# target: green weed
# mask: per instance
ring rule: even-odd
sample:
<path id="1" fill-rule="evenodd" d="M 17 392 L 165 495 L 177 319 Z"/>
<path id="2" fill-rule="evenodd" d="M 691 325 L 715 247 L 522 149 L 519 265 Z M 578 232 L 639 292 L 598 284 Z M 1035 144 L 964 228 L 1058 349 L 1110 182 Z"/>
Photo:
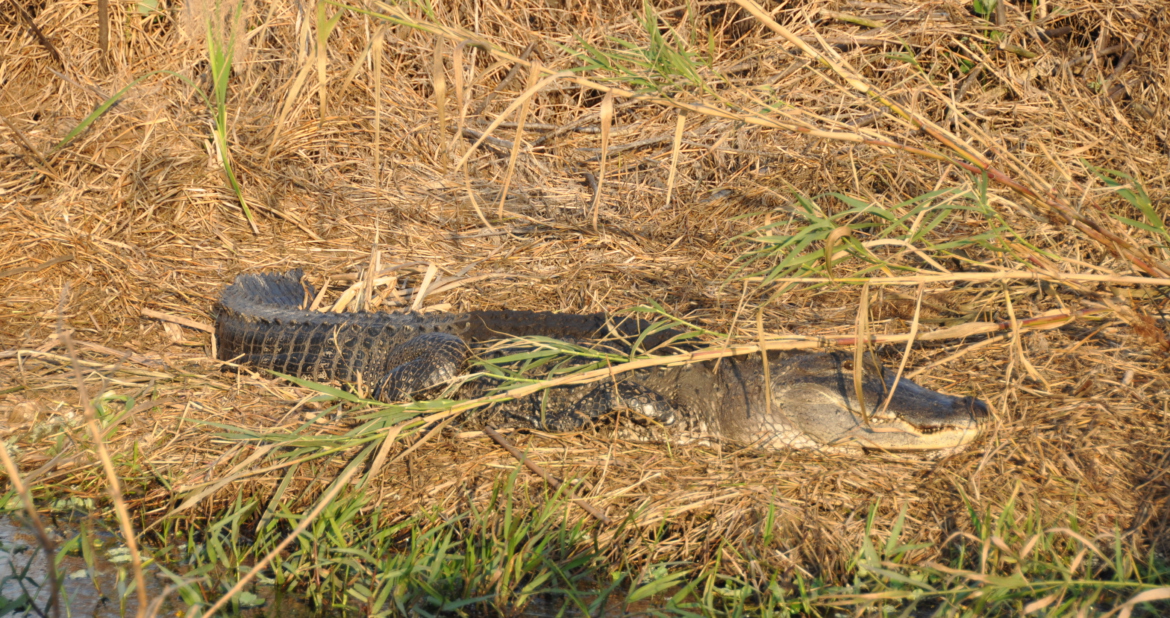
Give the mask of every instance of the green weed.
<path id="1" fill-rule="evenodd" d="M 992 241 L 1012 230 L 1001 221 L 986 232 L 935 244 L 930 241 L 930 233 L 960 211 L 984 215 L 993 214 L 977 191 L 944 188 L 909 199 L 889 208 L 840 193 L 827 193 L 812 198 L 798 193 L 789 218 L 766 224 L 733 239 L 750 247 L 740 256 L 735 275 L 760 279 L 760 287 L 766 286 L 778 279 L 823 275 L 831 278 L 850 277 L 854 278 L 885 269 L 898 271 L 921 272 L 920 268 L 882 259 L 867 244 L 881 245 L 880 241 L 894 240 L 900 248 L 915 247 L 925 256 L 945 258 L 954 257 L 952 251 L 972 244 L 994 249 Z M 846 208 L 835 213 L 827 212 L 821 204 L 828 197 L 843 204 Z M 843 275 L 839 267 L 851 260 L 859 260 L 864 266 Z"/>
<path id="2" fill-rule="evenodd" d="M 644 0 L 641 24 L 646 35 L 645 42 L 633 42 L 615 37 L 608 37 L 609 46 L 604 48 L 589 43 L 577 36 L 578 49 L 560 46 L 563 51 L 576 58 L 582 64 L 573 71 L 608 74 L 614 76 L 609 78 L 629 85 L 634 89 L 654 92 L 661 94 L 677 90 L 685 83 L 702 88 L 705 82 L 699 73 L 700 59 L 688 49 L 690 45 L 682 39 L 678 32 L 660 20 L 655 9 L 648 0 Z"/>
<path id="3" fill-rule="evenodd" d="M 227 101 L 228 86 L 237 44 L 244 38 L 243 27 L 244 11 L 243 0 L 237 0 L 234 4 L 228 3 L 225 11 L 220 0 L 212 0 L 214 5 L 207 19 L 207 35 L 208 57 L 212 80 L 214 126 L 213 133 L 218 154 L 228 180 L 238 200 L 246 219 L 254 232 L 258 230 L 232 166 L 227 136 L 228 132 Z M 227 28 L 220 27 L 225 21 L 231 23 Z"/>
<path id="4" fill-rule="evenodd" d="M 1095 167 L 1086 162 L 1082 162 L 1092 173 L 1107 186 L 1114 189 L 1116 193 L 1144 216 L 1145 222 L 1110 213 L 1113 218 L 1129 226 L 1149 233 L 1161 242 L 1167 243 L 1153 247 L 1165 251 L 1170 250 L 1170 232 L 1162 218 L 1154 207 L 1142 184 L 1130 176 L 1122 172 Z"/>
<path id="5" fill-rule="evenodd" d="M 228 141 L 227 92 L 238 37 L 243 38 L 243 0 L 239 0 L 225 11 L 221 11 L 221 0 L 209 0 L 215 3 L 206 20 L 209 67 L 211 71 L 212 97 L 208 98 L 201 88 L 184 76 L 169 70 L 152 71 L 130 82 L 100 104 L 85 118 L 75 126 L 51 149 L 50 154 L 58 152 L 80 135 L 127 95 L 133 88 L 151 77 L 161 74 L 180 79 L 189 85 L 207 105 L 213 116 L 214 122 L 212 132 L 217 153 L 229 182 L 239 202 L 246 219 L 255 233 L 258 229 L 232 166 Z M 232 22 L 232 27 L 226 28 L 216 27 L 226 20 Z"/>

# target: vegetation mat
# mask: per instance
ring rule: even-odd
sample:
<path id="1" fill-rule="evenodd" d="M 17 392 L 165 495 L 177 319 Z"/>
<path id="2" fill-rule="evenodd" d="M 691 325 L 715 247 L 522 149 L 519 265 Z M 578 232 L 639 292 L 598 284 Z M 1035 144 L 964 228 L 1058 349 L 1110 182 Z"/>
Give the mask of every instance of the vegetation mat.
<path id="1" fill-rule="evenodd" d="M 132 556 L 123 595 L 130 612 L 158 611 L 159 598 L 146 598 L 143 576 L 162 577 L 189 613 L 246 609 L 248 589 L 275 581 L 325 608 L 374 614 L 523 612 L 832 615 L 1157 615 L 1168 610 L 1170 495 L 1170 236 L 1166 224 L 1170 194 L 1170 26 L 1164 0 L 679 2 L 569 0 L 446 3 L 254 0 L 33 1 L 0 3 L 0 407 L 10 511 L 34 501 L 43 517 L 82 505 L 116 521 Z M 455 401 L 383 406 L 336 386 L 300 382 L 215 361 L 211 305 L 238 273 L 301 268 L 324 294 L 320 309 L 450 311 L 497 308 L 664 316 L 739 354 L 796 345 L 857 350 L 859 340 L 925 387 L 987 401 L 994 413 L 985 434 L 969 449 L 940 458 L 624 442 L 608 424 L 575 435 L 516 430 L 504 436 L 542 476 L 477 428 L 461 426 Z M 93 552 L 87 529 L 44 545 L 45 551 Z"/>

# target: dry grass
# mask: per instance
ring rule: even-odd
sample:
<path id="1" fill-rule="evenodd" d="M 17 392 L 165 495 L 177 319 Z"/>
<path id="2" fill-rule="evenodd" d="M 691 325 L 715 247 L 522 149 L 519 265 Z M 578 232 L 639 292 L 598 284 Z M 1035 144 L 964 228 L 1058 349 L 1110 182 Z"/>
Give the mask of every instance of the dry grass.
<path id="1" fill-rule="evenodd" d="M 593 46 L 618 59 L 619 40 L 650 46 L 638 3 L 436 3 L 433 16 L 409 5 L 394 9 L 416 27 L 345 11 L 317 58 L 316 14 L 281 0 L 249 6 L 246 43 L 238 46 L 225 104 L 231 161 L 258 231 L 254 232 L 224 174 L 209 107 L 188 83 L 213 96 L 207 42 L 180 5 L 140 13 L 135 3 L 111 3 L 109 54 L 101 55 L 92 5 L 63 0 L 0 8 L 0 420 L 30 486 L 85 497 L 106 497 L 102 471 L 75 422 L 82 410 L 57 321 L 73 333 L 89 392 L 135 398 L 106 443 L 125 480 L 128 505 L 150 522 L 247 459 L 257 445 L 224 438 L 213 423 L 266 431 L 288 430 L 304 420 L 303 390 L 267 376 L 221 372 L 213 360 L 206 327 L 218 289 L 244 270 L 302 268 L 320 283 L 350 286 L 374 256 L 399 279 L 382 306 L 409 306 L 430 265 L 436 277 L 423 306 L 613 312 L 654 300 L 671 313 L 746 343 L 759 342 L 758 315 L 769 333 L 841 336 L 854 332 L 861 289 L 851 283 L 782 285 L 731 277 L 748 244 L 729 240 L 790 219 L 797 195 L 837 191 L 886 208 L 941 187 L 975 191 L 979 180 L 961 167 L 992 161 L 987 203 L 1000 220 L 960 210 L 916 245 L 956 274 L 960 261 L 927 246 L 1000 229 L 966 250 L 968 271 L 1027 271 L 1038 276 L 1103 275 L 1104 281 L 972 280 L 943 276 L 926 283 L 920 333 L 960 321 L 1019 321 L 1048 311 L 1098 309 L 1097 317 L 1039 333 L 925 343 L 914 348 L 908 370 L 931 365 L 918 381 L 949 393 L 978 395 L 995 407 L 996 426 L 975 448 L 938 462 L 881 454 L 861 459 L 813 453 L 762 454 L 615 442 L 605 434 L 509 437 L 555 475 L 589 480 L 589 500 L 617 519 L 633 512 L 646 535 L 668 520 L 666 540 L 633 548 L 645 561 L 712 559 L 724 545 L 752 548 L 770 504 L 783 550 L 723 564 L 766 582 L 764 571 L 841 579 L 865 534 L 867 509 L 878 504 L 874 530 L 886 531 L 906 508 L 908 540 L 934 543 L 913 560 L 939 560 L 943 540 L 967 526 L 966 508 L 997 514 L 1013 498 L 1016 516 L 1064 526 L 1073 511 L 1086 538 L 1119 534 L 1137 556 L 1164 546 L 1170 519 L 1170 421 L 1166 286 L 1125 284 L 1120 276 L 1170 276 L 1166 239 L 1110 216 L 1142 221 L 1142 213 L 1099 181 L 1087 165 L 1123 172 L 1141 183 L 1163 218 L 1170 212 L 1169 24 L 1163 1 L 1008 3 L 998 27 L 972 16 L 969 3 L 791 2 L 765 7 L 776 22 L 873 86 L 906 117 L 861 94 L 733 3 L 657 5 L 667 44 L 688 47 L 695 59 L 656 69 L 629 65 L 645 83 L 604 68 L 551 79 L 535 94 L 533 60 L 554 73 L 584 64 L 566 51 Z M 485 437 L 444 435 L 389 466 L 368 493 L 405 516 L 430 507 L 450 514 L 488 499 L 493 483 L 518 464 Z M 916 284 L 872 288 L 869 333 L 909 332 Z M 237 496 L 268 497 L 285 472 L 276 469 L 227 484 L 183 516 L 212 519 Z M 903 246 L 876 244 L 869 249 L 909 275 L 940 274 Z M 102 102 L 134 80 L 146 78 L 64 148 L 54 147 Z M 324 486 L 306 469 L 288 509 L 306 509 Z M 514 123 L 525 100 L 531 103 L 518 152 L 515 125 L 500 124 L 475 151 L 468 150 L 494 120 Z M 596 212 L 589 175 L 598 176 L 603 132 L 609 147 Z M 844 278 L 865 265 L 850 258 L 816 274 Z M 541 479 L 521 474 L 530 500 L 541 501 Z M 321 422 L 313 431 L 338 435 L 350 422 Z M 828 196 L 816 201 L 829 215 L 848 205 Z M 617 86 L 611 112 L 603 104 L 603 85 Z M 464 31 L 495 47 L 460 45 Z M 850 15 L 882 22 L 877 29 L 856 25 Z"/>

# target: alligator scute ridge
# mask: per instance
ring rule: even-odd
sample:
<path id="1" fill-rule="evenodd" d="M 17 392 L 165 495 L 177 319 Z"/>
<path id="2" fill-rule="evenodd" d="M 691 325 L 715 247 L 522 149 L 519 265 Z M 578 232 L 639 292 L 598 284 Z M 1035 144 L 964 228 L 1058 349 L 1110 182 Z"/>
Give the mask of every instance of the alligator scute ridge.
<path id="1" fill-rule="evenodd" d="M 470 415 L 478 422 L 568 431 L 618 409 L 632 409 L 650 422 L 630 425 L 622 434 L 637 439 L 741 443 L 768 449 L 799 448 L 949 452 L 965 446 L 978 436 L 989 413 L 986 404 L 973 398 L 944 395 L 902 377 L 884 411 L 879 413 L 895 378 L 870 356 L 865 356 L 862 386 L 869 422 L 858 413 L 850 356 L 831 352 L 768 352 L 768 372 L 758 354 L 670 367 L 658 366 L 616 374 L 612 380 L 577 386 L 556 386 Z M 632 342 L 651 325 L 641 320 L 615 321 L 605 315 L 500 310 L 426 314 L 375 312 L 322 313 L 299 308 L 315 294 L 298 269 L 283 273 L 240 274 L 223 292 L 214 309 L 219 359 L 293 375 L 370 384 L 377 399 L 394 402 L 460 375 L 472 345 L 508 337 L 543 336 L 580 342 L 603 341 L 606 347 Z M 484 376 L 465 383 L 455 395 L 466 400 L 484 395 L 500 382 Z M 663 330 L 647 335 L 642 342 L 647 350 L 668 343 L 679 331 Z M 765 391 L 766 374 L 770 380 L 770 398 Z"/>

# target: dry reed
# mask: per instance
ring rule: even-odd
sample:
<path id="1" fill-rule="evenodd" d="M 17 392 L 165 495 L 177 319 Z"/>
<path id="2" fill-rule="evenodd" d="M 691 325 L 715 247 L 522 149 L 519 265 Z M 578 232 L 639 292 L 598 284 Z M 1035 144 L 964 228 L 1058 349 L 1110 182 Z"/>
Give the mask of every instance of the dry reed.
<path id="1" fill-rule="evenodd" d="M 1072 508 L 1088 538 L 1119 532 L 1134 550 L 1170 549 L 1170 365 L 1167 361 L 1166 239 L 1117 219 L 1141 220 L 1141 213 L 1099 181 L 1090 164 L 1137 178 L 1164 217 L 1170 198 L 1170 30 L 1163 0 L 1093 1 L 1009 5 L 999 26 L 976 18 L 967 5 L 804 0 L 770 6 L 768 14 L 789 36 L 781 38 L 733 3 L 657 6 L 672 41 L 696 45 L 698 86 L 680 72 L 633 96 L 616 72 L 565 73 L 585 62 L 565 49 L 616 49 L 613 38 L 644 45 L 640 2 L 435 3 L 433 17 L 408 6 L 372 8 L 396 22 L 320 4 L 337 21 L 323 49 L 313 43 L 314 13 L 286 0 L 257 1 L 250 9 L 226 104 L 232 163 L 258 224 L 254 234 L 227 182 L 208 126 L 213 115 L 191 85 L 211 92 L 205 41 L 182 27 L 186 6 L 139 11 L 137 3 L 111 3 L 109 52 L 99 53 L 100 26 L 89 3 L 63 0 L 0 12 L 0 438 L 13 445 L 27 485 L 104 498 L 102 463 L 81 447 L 55 452 L 60 435 L 77 436 L 84 411 L 56 323 L 63 290 L 63 321 L 76 344 L 80 377 L 91 392 L 134 396 L 140 404 L 105 433 L 114 464 L 143 466 L 150 475 L 127 478 L 126 506 L 149 521 L 164 517 L 185 497 L 203 496 L 190 518 L 210 517 L 238 496 L 267 496 L 285 470 L 264 468 L 250 443 L 225 441 L 207 422 L 279 432 L 302 422 L 304 390 L 262 374 L 220 371 L 206 328 L 217 292 L 238 272 L 303 267 L 314 281 L 353 281 L 357 299 L 387 308 L 427 307 L 618 311 L 650 301 L 751 351 L 777 345 L 770 338 L 855 344 L 861 261 L 838 262 L 824 276 L 732 277 L 737 258 L 751 245 L 728 240 L 783 222 L 800 208 L 792 196 L 837 191 L 886 208 L 942 187 L 980 191 L 968 161 L 996 166 L 985 199 L 999 221 L 959 209 L 928 238 L 934 244 L 1008 228 L 933 269 L 941 253 L 882 244 L 869 250 L 910 273 L 872 272 L 865 333 L 876 343 L 915 341 L 906 370 L 929 366 L 916 380 L 942 391 L 980 396 L 995 408 L 995 425 L 976 447 L 938 462 L 882 453 L 865 458 L 623 443 L 602 432 L 577 435 L 511 434 L 509 439 L 552 475 L 592 483 L 584 499 L 615 520 L 634 513 L 640 531 L 669 521 L 669 540 L 637 549 L 645 560 L 709 559 L 720 541 L 751 546 L 771 505 L 786 549 L 769 557 L 768 568 L 840 578 L 865 532 L 865 510 L 879 503 L 874 530 L 887 531 L 902 508 L 911 520 L 909 541 L 936 544 L 913 558 L 923 564 L 938 558 L 938 544 L 963 527 L 964 502 L 993 513 L 1017 499 L 1017 514 L 1060 523 Z M 492 483 L 518 463 L 483 435 L 446 432 L 406 458 L 393 458 L 364 490 L 404 516 L 430 506 L 448 515 L 489 497 Z M 145 79 L 67 146 L 55 148 L 97 105 L 144 75 Z M 375 246 L 389 287 L 382 293 L 364 278 Z M 821 61 L 883 93 L 860 96 Z M 521 474 L 523 499 L 539 502 L 544 481 Z M 347 422 L 320 419 L 315 432 L 339 435 Z M 1060 315 L 1059 328 L 1029 329 L 1030 322 Z M 816 203 L 831 214 L 848 205 L 827 196 Z M 320 487 L 287 505 L 307 510 Z M 457 45 L 467 31 L 484 45 Z M 794 52 L 800 40 L 819 62 Z"/>

